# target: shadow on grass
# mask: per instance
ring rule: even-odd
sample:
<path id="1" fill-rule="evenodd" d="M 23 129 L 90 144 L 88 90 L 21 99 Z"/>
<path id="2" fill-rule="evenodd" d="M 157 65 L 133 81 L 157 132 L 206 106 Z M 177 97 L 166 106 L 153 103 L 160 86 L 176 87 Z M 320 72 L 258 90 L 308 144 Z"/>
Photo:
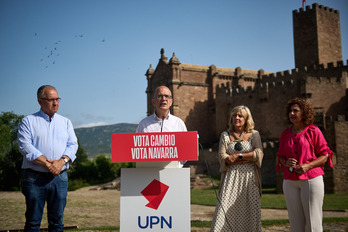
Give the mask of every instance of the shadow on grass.
<path id="1" fill-rule="evenodd" d="M 69 231 L 119 231 L 120 227 L 94 227 L 92 228 L 85 228 L 73 229 Z M 287 219 L 281 219 L 279 220 L 262 220 L 262 226 L 265 227 L 280 225 L 285 225 L 289 224 L 289 220 Z M 211 221 L 191 221 L 191 227 L 204 228 L 210 228 L 212 223 Z M 323 219 L 323 223 L 348 223 L 348 218 L 342 218 L 338 217 L 336 218 L 325 218 Z"/>

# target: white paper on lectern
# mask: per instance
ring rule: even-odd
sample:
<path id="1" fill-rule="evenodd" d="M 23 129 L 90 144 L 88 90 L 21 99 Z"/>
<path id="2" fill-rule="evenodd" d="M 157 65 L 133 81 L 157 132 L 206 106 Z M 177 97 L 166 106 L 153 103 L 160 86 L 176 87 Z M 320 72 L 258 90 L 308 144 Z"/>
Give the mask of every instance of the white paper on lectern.
<path id="1" fill-rule="evenodd" d="M 191 228 L 190 205 L 190 168 L 169 168 L 165 169 L 153 168 L 133 168 L 129 169 L 121 169 L 121 186 L 120 215 L 120 232 L 139 231 L 168 231 L 189 232 Z M 140 193 L 155 179 L 169 187 L 162 201 L 157 210 L 147 207 L 148 200 Z M 163 228 L 161 228 L 161 223 L 155 224 L 150 229 L 150 222 L 147 229 L 142 229 L 139 227 L 138 220 L 140 219 L 142 226 L 146 225 L 145 221 L 151 217 L 162 219 L 169 221 L 171 219 L 171 224 L 172 228 L 168 228 L 167 224 L 163 223 Z"/>

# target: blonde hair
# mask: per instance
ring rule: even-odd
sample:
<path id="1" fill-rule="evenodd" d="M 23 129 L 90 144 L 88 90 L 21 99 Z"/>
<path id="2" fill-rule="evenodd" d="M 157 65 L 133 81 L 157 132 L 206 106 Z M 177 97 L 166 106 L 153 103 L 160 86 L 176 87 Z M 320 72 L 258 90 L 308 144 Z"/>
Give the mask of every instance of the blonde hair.
<path id="1" fill-rule="evenodd" d="M 243 105 L 241 105 L 233 108 L 231 112 L 229 122 L 228 121 L 229 130 L 234 130 L 233 125 L 233 114 L 234 116 L 237 112 L 241 112 L 242 115 L 245 120 L 245 127 L 244 131 L 248 133 L 253 131 L 255 125 L 250 111 L 249 108 Z"/>

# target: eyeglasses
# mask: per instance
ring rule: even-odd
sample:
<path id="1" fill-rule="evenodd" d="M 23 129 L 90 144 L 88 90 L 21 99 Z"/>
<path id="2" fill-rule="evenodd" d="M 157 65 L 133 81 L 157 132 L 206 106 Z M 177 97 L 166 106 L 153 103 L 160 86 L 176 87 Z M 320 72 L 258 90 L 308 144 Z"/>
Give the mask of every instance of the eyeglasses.
<path id="1" fill-rule="evenodd" d="M 50 103 L 55 101 L 60 102 L 61 100 L 61 98 L 54 98 L 50 99 L 46 98 L 40 98 L 49 102 L 50 102 Z"/>
<path id="2" fill-rule="evenodd" d="M 155 98 L 160 99 L 164 98 L 168 99 L 172 99 L 172 96 L 168 95 L 164 95 L 161 94 L 157 95 L 156 94 Z"/>

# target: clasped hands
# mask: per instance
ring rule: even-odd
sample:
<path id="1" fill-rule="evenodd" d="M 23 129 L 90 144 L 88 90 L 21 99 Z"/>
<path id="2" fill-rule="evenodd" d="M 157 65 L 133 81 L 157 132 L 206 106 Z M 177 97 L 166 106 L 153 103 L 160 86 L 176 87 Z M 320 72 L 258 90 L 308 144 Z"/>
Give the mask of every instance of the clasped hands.
<path id="1" fill-rule="evenodd" d="M 297 160 L 293 158 L 289 158 L 285 163 L 285 166 L 290 168 L 291 166 L 297 174 L 302 174 L 306 172 L 310 169 L 310 165 L 306 163 L 302 164 L 298 164 L 298 161 Z"/>
<path id="2" fill-rule="evenodd" d="M 59 175 L 62 169 L 65 164 L 64 160 L 60 159 L 58 160 L 46 160 L 47 164 L 47 167 L 50 172 L 55 176 Z"/>
<path id="3" fill-rule="evenodd" d="M 240 160 L 238 156 L 240 155 L 238 154 L 232 154 L 228 156 L 225 160 L 226 165 L 237 164 L 239 164 L 248 162 L 249 161 L 241 160 Z"/>

